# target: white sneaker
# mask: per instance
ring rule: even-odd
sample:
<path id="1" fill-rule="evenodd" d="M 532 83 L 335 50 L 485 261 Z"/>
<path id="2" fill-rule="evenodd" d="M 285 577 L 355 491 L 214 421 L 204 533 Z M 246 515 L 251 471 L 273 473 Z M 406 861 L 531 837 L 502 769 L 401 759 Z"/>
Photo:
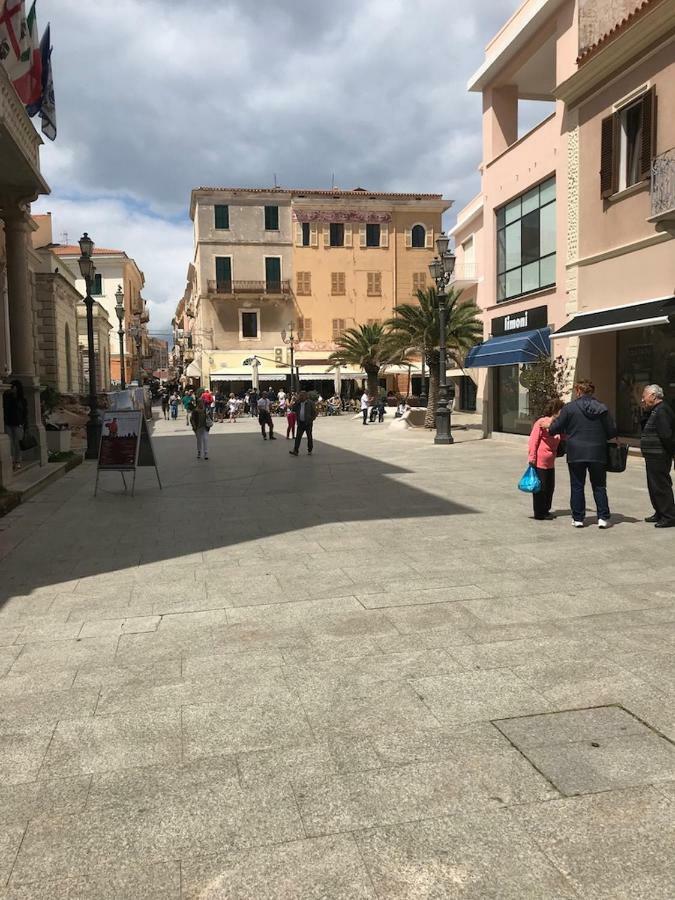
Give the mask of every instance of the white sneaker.
<path id="1" fill-rule="evenodd" d="M 572 523 L 575 528 L 582 528 L 584 527 L 584 523 L 579 521 L 573 520 L 572 519 Z"/>
<path id="2" fill-rule="evenodd" d="M 598 519 L 598 527 L 601 529 L 606 529 L 610 527 L 610 525 L 609 521 L 602 519 Z"/>

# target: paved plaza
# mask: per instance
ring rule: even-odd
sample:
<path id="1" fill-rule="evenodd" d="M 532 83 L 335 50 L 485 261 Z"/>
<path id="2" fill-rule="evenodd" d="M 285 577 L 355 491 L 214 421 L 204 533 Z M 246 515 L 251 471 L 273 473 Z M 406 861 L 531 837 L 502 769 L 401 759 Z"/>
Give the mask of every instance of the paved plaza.
<path id="1" fill-rule="evenodd" d="M 155 445 L 165 490 L 159 491 L 152 470 L 140 470 L 135 498 L 124 494 L 118 473 L 102 475 L 100 496 L 93 498 L 94 467 L 85 463 L 0 522 L 0 900 L 127 900 L 342 900 L 442 898 L 673 898 L 675 871 L 674 537 L 641 521 L 651 512 L 640 460 L 609 480 L 614 528 L 574 530 L 569 521 L 566 468 L 560 465 L 555 522 L 533 522 L 530 499 L 515 489 L 526 459 L 522 445 L 465 438 L 452 448 L 434 447 L 429 436 L 341 418 L 317 421 L 315 455 L 291 458 L 288 441 L 263 442 L 251 419 L 213 428 L 209 462 L 195 460 L 195 440 L 183 421 L 154 423 Z"/>

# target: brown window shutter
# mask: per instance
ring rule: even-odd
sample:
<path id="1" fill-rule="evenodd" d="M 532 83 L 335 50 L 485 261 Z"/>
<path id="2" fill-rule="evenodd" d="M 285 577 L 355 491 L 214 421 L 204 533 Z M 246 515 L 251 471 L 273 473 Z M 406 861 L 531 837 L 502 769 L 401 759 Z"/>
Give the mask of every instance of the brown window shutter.
<path id="1" fill-rule="evenodd" d="M 600 171 L 601 195 L 604 199 L 611 196 L 616 190 L 618 171 L 617 161 L 618 155 L 618 124 L 619 118 L 616 113 L 603 119 L 601 125 L 601 167 Z"/>
<path id="2" fill-rule="evenodd" d="M 641 180 L 650 179 L 653 158 L 656 154 L 656 99 L 655 86 L 652 86 L 643 98 L 641 111 L 642 115 L 641 144 Z"/>

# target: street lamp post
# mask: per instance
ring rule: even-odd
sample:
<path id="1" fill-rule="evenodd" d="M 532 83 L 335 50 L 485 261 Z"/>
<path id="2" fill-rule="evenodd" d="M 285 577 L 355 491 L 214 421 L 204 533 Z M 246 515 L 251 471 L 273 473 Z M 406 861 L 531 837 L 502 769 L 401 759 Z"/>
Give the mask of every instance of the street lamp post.
<path id="1" fill-rule="evenodd" d="M 118 285 L 118 289 L 116 293 L 116 305 L 115 309 L 119 324 L 118 335 L 119 335 L 120 367 L 120 381 L 122 390 L 126 390 L 126 378 L 124 352 L 124 320 L 125 316 L 124 297 L 121 285 Z"/>
<path id="2" fill-rule="evenodd" d="M 439 314 L 439 383 L 438 400 L 436 416 L 436 427 L 435 444 L 450 444 L 454 442 L 451 431 L 451 416 L 449 405 L 447 382 L 446 344 L 447 298 L 446 288 L 450 281 L 455 265 L 455 254 L 448 250 L 449 238 L 442 231 L 438 236 L 436 242 L 438 254 L 430 264 L 429 269 L 432 278 L 436 284 L 436 292 Z"/>
<path id="3" fill-rule="evenodd" d="M 86 427 L 87 437 L 86 459 L 97 459 L 100 439 L 100 421 L 98 415 L 97 398 L 96 360 L 95 353 L 94 340 L 92 284 L 95 274 L 95 266 L 92 258 L 94 243 L 85 231 L 79 242 L 81 253 L 79 264 L 80 271 L 85 282 L 86 294 L 84 301 L 86 309 L 89 387 L 89 415 Z"/>
<path id="4" fill-rule="evenodd" d="M 290 348 L 291 383 L 291 393 L 296 392 L 295 361 L 295 348 L 296 338 L 293 333 L 294 323 L 290 322 L 287 326 L 288 330 L 284 329 L 280 333 L 282 341 Z"/>

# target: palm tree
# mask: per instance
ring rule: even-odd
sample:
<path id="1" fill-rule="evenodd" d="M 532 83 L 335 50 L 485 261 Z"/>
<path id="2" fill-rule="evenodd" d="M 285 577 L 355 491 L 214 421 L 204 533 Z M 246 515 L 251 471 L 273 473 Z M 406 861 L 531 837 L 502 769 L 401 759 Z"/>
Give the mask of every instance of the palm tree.
<path id="1" fill-rule="evenodd" d="M 405 304 L 394 307 L 395 317 L 385 323 L 387 330 L 384 355 L 401 354 L 406 358 L 423 354 L 429 371 L 430 385 L 425 427 L 434 428 L 438 393 L 440 356 L 439 345 L 439 314 L 435 286 L 425 290 L 417 290 L 418 304 Z M 480 312 L 474 302 L 459 302 L 459 294 L 451 289 L 447 293 L 446 336 L 447 358 L 462 368 L 467 351 L 482 339 L 482 324 L 479 318 Z"/>
<path id="2" fill-rule="evenodd" d="M 330 354 L 329 360 L 332 365 L 353 365 L 361 367 L 365 371 L 367 378 L 367 389 L 370 394 L 377 395 L 378 389 L 378 377 L 381 366 L 388 361 L 383 355 L 384 341 L 384 328 L 382 324 L 374 324 L 360 325 L 345 330 L 336 341 L 336 351 Z"/>

